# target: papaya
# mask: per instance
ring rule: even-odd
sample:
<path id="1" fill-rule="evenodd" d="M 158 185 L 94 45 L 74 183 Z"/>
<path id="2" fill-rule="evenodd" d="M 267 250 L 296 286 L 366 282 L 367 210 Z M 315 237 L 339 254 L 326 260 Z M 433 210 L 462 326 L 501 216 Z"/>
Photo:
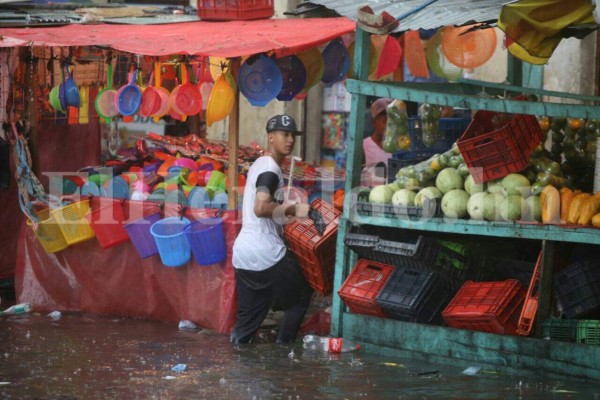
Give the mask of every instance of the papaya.
<path id="1" fill-rule="evenodd" d="M 595 227 L 600 227 L 600 212 L 592 217 L 592 225 Z"/>
<path id="2" fill-rule="evenodd" d="M 569 188 L 563 187 L 560 191 L 560 218 L 563 222 L 567 221 L 569 212 L 569 208 L 572 201 L 576 194 Z"/>
<path id="3" fill-rule="evenodd" d="M 540 199 L 542 219 L 542 223 L 555 223 L 560 221 L 560 195 L 558 191 L 555 187 L 550 185 L 545 186 L 540 195 Z"/>
<path id="4" fill-rule="evenodd" d="M 578 225 L 590 225 L 592 220 L 593 216 L 600 212 L 600 197 L 592 196 L 583 202 L 578 220 Z"/>
<path id="5" fill-rule="evenodd" d="M 584 201 L 591 197 L 591 194 L 587 193 L 580 193 L 575 196 L 572 201 L 569 207 L 569 212 L 568 216 L 567 221 L 572 224 L 577 224 L 578 222 L 581 211 Z"/>

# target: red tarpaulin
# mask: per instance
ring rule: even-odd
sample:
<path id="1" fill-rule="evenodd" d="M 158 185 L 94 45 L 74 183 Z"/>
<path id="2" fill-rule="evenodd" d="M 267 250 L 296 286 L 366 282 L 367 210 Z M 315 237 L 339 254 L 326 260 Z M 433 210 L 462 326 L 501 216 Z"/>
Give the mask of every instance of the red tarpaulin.
<path id="1" fill-rule="evenodd" d="M 163 266 L 158 255 L 141 259 L 132 243 L 128 242 L 106 249 L 101 248 L 96 238 L 71 246 L 60 252 L 51 255 L 44 251 L 31 229 L 23 224 L 17 251 L 17 265 L 15 277 L 15 284 L 19 302 L 28 302 L 37 312 L 62 311 L 80 311 L 96 314 L 126 316 L 168 321 L 190 320 L 203 327 L 227 334 L 235 322 L 236 299 L 235 294 L 235 281 L 231 257 L 232 246 L 242 224 L 236 212 L 226 211 L 223 215 L 223 228 L 227 251 L 226 261 L 208 266 L 200 266 L 192 259 L 185 266 L 174 268 Z M 213 216 L 216 210 L 196 209 L 187 209 L 185 215 L 190 221 Z M 165 209 L 165 216 L 177 215 L 176 211 Z"/>
<path id="2" fill-rule="evenodd" d="M 288 55 L 320 45 L 355 29 L 355 22 L 344 17 L 336 18 L 270 19 L 249 21 L 205 22 L 205 21 L 170 24 L 148 25 L 116 25 L 112 24 L 92 25 L 72 25 L 50 28 L 10 28 L 0 29 L 0 47 L 10 47 L 19 45 L 48 46 L 76 46 L 101 45 L 127 52 L 157 56 L 175 54 L 205 55 L 227 57 L 247 56 L 259 53 L 275 51 L 278 56 Z"/>

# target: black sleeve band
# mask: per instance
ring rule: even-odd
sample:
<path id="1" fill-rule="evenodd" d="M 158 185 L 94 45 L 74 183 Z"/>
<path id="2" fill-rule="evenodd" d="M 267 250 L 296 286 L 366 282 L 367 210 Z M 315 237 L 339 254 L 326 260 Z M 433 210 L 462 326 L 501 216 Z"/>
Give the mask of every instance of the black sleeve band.
<path id="1" fill-rule="evenodd" d="M 264 172 L 260 174 L 257 178 L 256 184 L 256 188 L 257 192 L 265 192 L 270 194 L 274 199 L 275 193 L 279 186 L 279 177 L 274 172 L 268 171 L 269 172 Z"/>

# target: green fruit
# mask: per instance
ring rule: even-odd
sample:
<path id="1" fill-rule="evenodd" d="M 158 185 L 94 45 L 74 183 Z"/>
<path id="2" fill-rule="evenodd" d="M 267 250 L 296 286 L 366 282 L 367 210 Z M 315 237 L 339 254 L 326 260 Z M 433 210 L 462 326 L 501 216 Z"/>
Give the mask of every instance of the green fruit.
<path id="1" fill-rule="evenodd" d="M 452 190 L 457 189 L 463 189 L 463 179 L 455 168 L 446 168 L 440 171 L 436 179 L 436 187 L 444 194 Z"/>
<path id="2" fill-rule="evenodd" d="M 533 183 L 531 187 L 531 193 L 534 195 L 539 195 L 542 191 L 545 186 L 547 186 L 538 181 L 537 181 Z"/>
<path id="3" fill-rule="evenodd" d="M 487 193 L 483 199 L 483 216 L 485 220 L 491 221 L 500 220 L 500 206 L 504 199 L 503 195 L 499 193 Z"/>
<path id="4" fill-rule="evenodd" d="M 483 211 L 484 209 L 484 203 L 483 205 L 484 198 L 487 194 L 484 192 L 478 192 L 472 195 L 471 195 L 468 201 L 467 206 L 467 210 L 469 215 L 471 219 L 482 220 L 484 219 Z"/>
<path id="5" fill-rule="evenodd" d="M 414 206 L 414 200 L 416 195 L 413 191 L 406 189 L 400 189 L 394 193 L 392 197 L 391 202 L 394 206 Z"/>
<path id="6" fill-rule="evenodd" d="M 506 176 L 502 179 L 501 184 L 503 188 L 503 194 L 507 197 L 514 195 L 519 194 L 524 197 L 528 196 L 530 192 L 530 187 L 531 185 L 529 181 L 524 175 L 512 173 Z"/>
<path id="7" fill-rule="evenodd" d="M 387 204 L 391 203 L 392 197 L 394 193 L 392 189 L 387 185 L 379 185 L 372 188 L 369 194 L 369 202 L 375 204 Z"/>
<path id="8" fill-rule="evenodd" d="M 531 196 L 526 199 L 526 212 L 522 215 L 522 219 L 526 221 L 536 221 L 541 222 L 541 205 L 539 196 Z"/>
<path id="9" fill-rule="evenodd" d="M 450 166 L 448 167 L 456 168 L 460 165 L 462 161 L 460 156 L 458 155 L 454 155 L 450 157 L 448 165 Z"/>
<path id="10" fill-rule="evenodd" d="M 432 200 L 433 199 L 440 199 L 444 196 L 437 187 L 431 186 L 432 187 L 427 187 L 420 190 L 416 195 L 414 201 L 415 206 L 423 207 L 426 199 Z"/>
<path id="11" fill-rule="evenodd" d="M 443 212 L 446 217 L 453 218 L 463 218 L 468 215 L 467 206 L 469 198 L 469 194 L 463 190 L 455 189 L 450 191 L 443 195 L 441 206 Z"/>
<path id="12" fill-rule="evenodd" d="M 501 181 L 502 180 L 498 179 L 496 180 L 492 180 L 487 182 L 487 191 L 490 193 L 501 193 L 503 192 L 503 188 L 501 185 Z"/>
<path id="13" fill-rule="evenodd" d="M 441 168 L 442 169 L 448 167 L 449 161 L 449 157 L 445 154 L 443 154 L 439 156 L 438 161 Z"/>
<path id="14" fill-rule="evenodd" d="M 506 198 L 501 202 L 500 207 L 500 215 L 503 220 L 510 221 L 515 221 L 520 219 L 522 214 L 527 214 L 527 204 L 525 200 L 519 195 L 511 195 Z"/>
<path id="15" fill-rule="evenodd" d="M 486 189 L 486 184 L 484 183 L 479 184 L 475 182 L 471 174 L 466 177 L 464 184 L 465 191 L 471 195 L 476 194 L 474 193 L 484 192 Z"/>

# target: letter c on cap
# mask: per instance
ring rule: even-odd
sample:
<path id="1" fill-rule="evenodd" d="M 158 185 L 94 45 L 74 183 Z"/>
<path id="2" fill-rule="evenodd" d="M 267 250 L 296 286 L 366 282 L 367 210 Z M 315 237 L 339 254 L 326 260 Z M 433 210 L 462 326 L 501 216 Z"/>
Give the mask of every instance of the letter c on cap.
<path id="1" fill-rule="evenodd" d="M 290 125 L 290 117 L 285 115 L 283 117 L 282 115 L 281 121 L 284 126 L 286 126 Z"/>

